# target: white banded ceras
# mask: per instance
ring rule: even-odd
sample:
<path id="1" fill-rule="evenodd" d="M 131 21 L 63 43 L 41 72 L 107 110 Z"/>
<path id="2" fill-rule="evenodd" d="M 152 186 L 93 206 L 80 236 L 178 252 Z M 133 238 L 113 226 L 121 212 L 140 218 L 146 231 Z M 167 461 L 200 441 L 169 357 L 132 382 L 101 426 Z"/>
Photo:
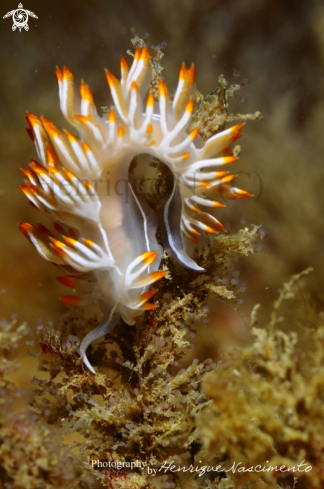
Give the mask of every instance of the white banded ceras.
<path id="1" fill-rule="evenodd" d="M 148 290 L 150 285 L 164 276 L 166 272 L 158 271 L 163 251 L 155 238 L 158 222 L 154 212 L 136 193 L 128 176 L 129 164 L 135 156 L 144 153 L 154 156 L 166 164 L 179 178 L 174 180 L 174 188 L 164 207 L 161 226 L 165 247 L 186 267 L 199 271 L 203 271 L 187 253 L 187 240 L 198 242 L 199 232 L 214 233 L 225 228 L 216 218 L 201 208 L 216 208 L 224 206 L 214 198 L 221 193 L 234 200 L 249 197 L 249 193 L 228 185 L 236 176 L 220 168 L 235 161 L 236 157 L 227 154 L 230 144 L 240 136 L 243 124 L 239 124 L 215 135 L 205 142 L 201 140 L 197 129 L 187 132 L 194 108 L 195 78 L 194 65 L 188 69 L 182 64 L 178 85 L 173 100 L 169 99 L 168 90 L 163 79 L 159 85 L 159 102 L 155 103 L 152 92 L 143 101 L 151 79 L 150 55 L 148 48 L 137 48 L 131 66 L 121 57 L 121 81 L 107 71 L 106 75 L 115 106 L 107 116 L 99 117 L 89 87 L 81 81 L 81 101 L 75 96 L 73 74 L 65 67 L 56 71 L 61 109 L 65 117 L 78 133 L 79 137 L 66 130 L 61 131 L 50 120 L 27 113 L 28 131 L 35 144 L 40 162 L 30 161 L 30 169 L 22 170 L 28 180 L 20 187 L 33 206 L 51 219 L 58 237 L 42 225 L 20 224 L 20 229 L 33 244 L 41 256 L 62 269 L 68 275 L 57 277 L 62 284 L 80 291 L 81 296 L 65 296 L 61 299 L 68 304 L 84 305 L 98 300 L 104 316 L 99 325 L 83 339 L 80 349 L 84 362 L 91 371 L 95 373 L 86 356 L 86 349 L 92 342 L 108 333 L 121 317 L 128 325 L 134 325 L 136 317 L 146 310 L 156 308 L 155 304 L 148 302 L 156 291 Z M 118 189 L 119 182 L 128 182 L 128 200 L 122 191 L 114 191 L 102 196 L 90 182 L 106 178 L 108 174 L 112 188 Z"/>

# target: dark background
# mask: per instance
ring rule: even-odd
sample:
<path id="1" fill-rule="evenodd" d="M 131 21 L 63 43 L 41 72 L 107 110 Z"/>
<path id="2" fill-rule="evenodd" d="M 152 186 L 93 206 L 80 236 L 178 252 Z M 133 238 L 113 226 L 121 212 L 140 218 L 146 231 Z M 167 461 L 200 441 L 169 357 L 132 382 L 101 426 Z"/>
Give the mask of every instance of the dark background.
<path id="1" fill-rule="evenodd" d="M 35 324 L 39 316 L 56 322 L 66 308 L 57 298 L 69 292 L 54 280 L 58 271 L 39 257 L 33 248 L 17 229 L 18 221 L 38 222 L 40 216 L 29 205 L 17 187 L 24 179 L 18 168 L 27 166 L 29 158 L 36 158 L 36 152 L 25 131 L 25 111 L 46 115 L 60 127 L 67 125 L 60 114 L 54 73 L 56 65 L 67 64 L 78 82 L 83 78 L 89 84 L 98 107 L 110 104 L 109 92 L 104 74 L 104 67 L 119 75 L 119 59 L 131 46 L 131 26 L 141 36 L 146 32 L 150 32 L 149 45 L 167 41 L 164 61 L 166 82 L 171 90 L 175 88 L 181 62 L 196 63 L 199 90 L 206 95 L 216 87 L 218 76 L 222 74 L 232 83 L 234 69 L 241 71 L 240 79 L 248 78 L 249 82 L 240 94 L 249 101 L 244 105 L 235 99 L 230 101 L 230 113 L 262 111 L 263 120 L 246 124 L 241 142 L 242 154 L 236 170 L 251 173 L 251 179 L 243 175 L 239 187 L 258 192 L 257 172 L 263 180 L 263 194 L 258 201 L 238 202 L 218 218 L 234 231 L 240 228 L 242 218 L 251 223 L 262 224 L 266 234 L 263 251 L 234 264 L 247 288 L 242 298 L 246 302 L 235 311 L 234 305 L 215 304 L 209 329 L 215 325 L 228 332 L 228 337 L 240 339 L 245 321 L 255 303 L 260 302 L 265 312 L 269 309 L 283 280 L 311 265 L 316 269 L 308 281 L 308 289 L 319 306 L 324 301 L 324 294 L 321 288 L 323 281 L 324 228 L 323 224 L 324 192 L 323 188 L 324 130 L 323 72 L 324 64 L 324 6 L 322 1 L 248 0 L 143 0 L 49 1 L 23 0 L 23 6 L 37 15 L 39 19 L 29 18 L 29 31 L 12 31 L 12 18 L 2 19 L 6 12 L 17 8 L 18 0 L 1 0 L 0 25 L 0 76 L 1 92 L 0 115 L 0 199 L 1 213 L 0 234 L 0 287 L 6 290 L 0 301 L 6 309 Z"/>

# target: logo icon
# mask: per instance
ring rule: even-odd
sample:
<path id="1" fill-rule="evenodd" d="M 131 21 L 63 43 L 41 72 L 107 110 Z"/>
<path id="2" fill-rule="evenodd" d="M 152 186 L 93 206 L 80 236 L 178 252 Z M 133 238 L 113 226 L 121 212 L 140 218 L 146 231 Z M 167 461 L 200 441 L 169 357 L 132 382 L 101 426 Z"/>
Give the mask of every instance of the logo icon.
<path id="1" fill-rule="evenodd" d="M 13 20 L 12 30 L 14 31 L 18 28 L 20 33 L 22 28 L 24 28 L 27 32 L 29 29 L 28 22 L 28 18 L 29 16 L 33 17 L 37 19 L 38 17 L 32 12 L 28 10 L 23 9 L 23 5 L 19 2 L 18 9 L 8 12 L 3 17 L 3 19 L 10 17 L 11 15 Z"/>

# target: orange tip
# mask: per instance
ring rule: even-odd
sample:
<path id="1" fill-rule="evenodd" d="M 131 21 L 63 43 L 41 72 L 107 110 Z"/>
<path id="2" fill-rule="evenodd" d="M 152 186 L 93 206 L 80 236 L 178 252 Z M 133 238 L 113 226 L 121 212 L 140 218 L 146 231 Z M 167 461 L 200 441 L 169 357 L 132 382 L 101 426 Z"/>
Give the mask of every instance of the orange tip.
<path id="1" fill-rule="evenodd" d="M 78 140 L 78 138 L 69 131 L 65 129 L 63 129 L 63 131 L 69 142 L 72 143 Z"/>
<path id="2" fill-rule="evenodd" d="M 80 306 L 82 305 L 84 300 L 82 297 L 78 296 L 63 296 L 59 298 L 61 299 L 60 300 L 64 302 L 65 304 L 75 306 Z"/>
<path id="3" fill-rule="evenodd" d="M 29 234 L 31 233 L 34 228 L 35 227 L 30 224 L 25 222 L 21 222 L 20 224 L 19 222 L 19 229 L 30 242 L 31 240 Z"/>
<path id="4" fill-rule="evenodd" d="M 58 67 L 56 67 L 55 73 L 57 82 L 58 84 L 62 81 L 63 77 L 63 73 L 61 69 Z"/>
<path id="5" fill-rule="evenodd" d="M 50 135 L 55 136 L 60 134 L 60 131 L 52 121 L 43 116 L 41 116 L 41 121 L 43 125 L 46 130 Z"/>
<path id="6" fill-rule="evenodd" d="M 150 91 L 147 98 L 147 106 L 150 107 L 154 107 L 154 97 L 152 92 Z"/>
<path id="7" fill-rule="evenodd" d="M 35 177 L 35 173 L 31 170 L 29 169 L 21 168 L 22 173 L 29 178 L 31 178 Z"/>
<path id="8" fill-rule="evenodd" d="M 147 46 L 144 46 L 142 50 L 141 57 L 141 58 L 145 63 L 149 63 L 150 61 L 150 54 L 148 49 Z"/>
<path id="9" fill-rule="evenodd" d="M 82 141 L 82 144 L 81 142 L 83 149 L 86 153 L 91 152 L 91 148 L 90 147 L 86 142 Z"/>
<path id="10" fill-rule="evenodd" d="M 217 201 L 214 201 L 213 207 L 216 208 L 221 208 L 226 207 L 226 205 Z"/>
<path id="11" fill-rule="evenodd" d="M 216 230 L 212 228 L 211 227 L 206 225 L 204 230 L 205 230 L 206 233 L 212 234 L 216 234 Z"/>
<path id="12" fill-rule="evenodd" d="M 63 171 L 67 178 L 71 181 L 76 178 L 74 174 L 65 168 L 63 168 Z"/>
<path id="13" fill-rule="evenodd" d="M 28 189 L 25 185 L 18 185 L 18 187 L 24 194 L 25 195 L 28 197 L 30 194 L 30 193 Z"/>
<path id="14" fill-rule="evenodd" d="M 77 115 L 75 116 L 74 117 L 74 118 L 84 124 L 86 124 L 88 121 L 89 123 L 90 117 L 88 116 Z"/>
<path id="15" fill-rule="evenodd" d="M 234 192 L 236 198 L 238 199 L 242 199 L 251 197 L 255 196 L 252 193 L 244 190 L 238 189 L 236 188 Z"/>
<path id="16" fill-rule="evenodd" d="M 215 226 L 217 230 L 225 232 L 226 230 L 226 229 L 223 224 L 218 221 L 217 225 L 216 223 Z"/>
<path id="17" fill-rule="evenodd" d="M 66 258 L 66 253 L 58 246 L 54 245 L 52 242 L 51 247 L 56 254 L 62 259 L 64 260 L 65 256 Z"/>
<path id="18" fill-rule="evenodd" d="M 28 124 L 31 129 L 33 129 L 35 125 L 41 125 L 41 122 L 39 118 L 35 115 L 29 112 L 26 112 L 26 119 Z"/>
<path id="19" fill-rule="evenodd" d="M 231 128 L 232 136 L 232 141 L 234 141 L 241 137 L 242 135 L 242 130 L 245 124 L 246 123 L 241 123 L 236 125 Z"/>
<path id="20" fill-rule="evenodd" d="M 77 243 L 77 240 L 76 240 L 72 238 L 67 236 L 63 236 L 64 240 L 67 244 L 73 248 L 74 248 L 76 243 Z"/>
<path id="21" fill-rule="evenodd" d="M 131 84 L 131 90 L 134 90 L 139 91 L 139 88 L 136 82 L 134 80 Z"/>
<path id="22" fill-rule="evenodd" d="M 50 165 L 46 165 L 46 170 L 50 173 L 54 175 L 60 173 L 56 168 Z"/>
<path id="23" fill-rule="evenodd" d="M 145 311 L 156 309 L 158 306 L 155 304 L 149 303 L 145 303 L 147 304 L 142 305 L 140 309 L 143 310 L 147 310 Z"/>
<path id="24" fill-rule="evenodd" d="M 191 233 L 197 236 L 200 236 L 200 233 L 194 228 L 192 228 L 191 231 Z"/>
<path id="25" fill-rule="evenodd" d="M 120 61 L 121 69 L 127 71 L 129 70 L 130 66 L 126 59 L 122 56 L 121 55 Z"/>
<path id="26" fill-rule="evenodd" d="M 228 183 L 234 180 L 234 179 L 238 176 L 234 174 L 229 174 L 231 175 L 228 175 L 222 178 L 222 184 Z"/>
<path id="27" fill-rule="evenodd" d="M 143 294 L 142 293 L 140 297 L 141 301 L 145 301 L 145 302 L 152 298 L 156 293 L 158 291 L 154 290 L 151 290 L 147 292 Z"/>
<path id="28" fill-rule="evenodd" d="M 159 280 L 164 277 L 166 276 L 167 272 L 165 271 L 158 271 L 154 272 L 151 272 L 151 277 L 154 278 L 155 281 Z"/>
<path id="29" fill-rule="evenodd" d="M 134 58 L 135 61 L 138 61 L 140 58 L 142 53 L 142 49 L 139 47 L 137 47 L 135 51 Z"/>
<path id="30" fill-rule="evenodd" d="M 182 154 L 181 158 L 183 159 L 181 160 L 185 160 L 191 157 L 191 153 L 186 153 Z"/>
<path id="31" fill-rule="evenodd" d="M 191 83 L 195 83 L 196 81 L 196 71 L 195 66 L 193 63 L 187 72 L 188 81 Z"/>
<path id="32" fill-rule="evenodd" d="M 29 163 L 30 167 L 36 172 L 37 170 L 45 172 L 44 171 L 44 167 L 41 165 L 35 160 L 33 160 L 31 159 Z"/>
<path id="33" fill-rule="evenodd" d="M 199 183 L 199 187 L 204 188 L 209 188 L 211 184 L 208 182 L 202 181 L 200 182 Z"/>
<path id="34" fill-rule="evenodd" d="M 190 240 L 195 243 L 199 243 L 199 239 L 195 236 L 192 234 L 190 234 Z"/>
<path id="35" fill-rule="evenodd" d="M 200 129 L 196 128 L 192 130 L 189 135 L 192 140 L 194 140 L 197 136 L 199 134 L 199 130 Z"/>
<path id="36" fill-rule="evenodd" d="M 157 252 L 153 251 L 150 251 L 146 252 L 141 255 L 140 256 L 143 262 L 147 264 L 148 265 L 152 264 L 156 258 L 158 254 Z"/>
<path id="37" fill-rule="evenodd" d="M 226 156 L 222 157 L 222 163 L 223 165 L 230 164 L 238 160 L 238 157 L 232 156 Z"/>
<path id="38" fill-rule="evenodd" d="M 80 85 L 80 94 L 83 100 L 87 101 L 94 105 L 94 102 L 92 94 L 87 84 L 83 81 L 82 81 Z"/>
<path id="39" fill-rule="evenodd" d="M 108 117 L 108 121 L 111 123 L 115 123 L 116 121 L 116 117 L 114 109 L 110 109 Z"/>
<path id="40" fill-rule="evenodd" d="M 84 238 L 83 237 L 83 242 L 89 247 L 91 248 L 95 246 L 95 244 L 92 240 Z"/>
<path id="41" fill-rule="evenodd" d="M 77 288 L 77 281 L 74 277 L 68 276 L 60 276 L 56 277 L 57 281 L 65 286 L 69 287 L 70 288 Z"/>
<path id="42" fill-rule="evenodd" d="M 119 80 L 111 73 L 107 70 L 105 72 L 107 81 L 109 85 L 114 87 L 115 86 L 119 85 Z"/>
<path id="43" fill-rule="evenodd" d="M 62 74 L 63 78 L 63 80 L 66 80 L 73 81 L 74 79 L 72 72 L 65 66 L 63 66 Z"/>
<path id="44" fill-rule="evenodd" d="M 46 156 L 47 162 L 49 166 L 54 166 L 58 164 L 58 158 L 55 151 L 51 146 L 47 145 L 46 148 Z"/>
<path id="45" fill-rule="evenodd" d="M 159 93 L 160 97 L 163 97 L 167 98 L 168 96 L 168 89 L 166 83 L 165 84 L 164 80 L 160 80 L 159 85 Z"/>
<path id="46" fill-rule="evenodd" d="M 194 108 L 194 104 L 193 99 L 190 98 L 187 103 L 185 109 L 186 112 L 192 113 Z"/>
<path id="47" fill-rule="evenodd" d="M 186 79 L 187 69 L 185 63 L 183 62 L 181 66 L 179 76 L 179 80 L 182 81 Z"/>

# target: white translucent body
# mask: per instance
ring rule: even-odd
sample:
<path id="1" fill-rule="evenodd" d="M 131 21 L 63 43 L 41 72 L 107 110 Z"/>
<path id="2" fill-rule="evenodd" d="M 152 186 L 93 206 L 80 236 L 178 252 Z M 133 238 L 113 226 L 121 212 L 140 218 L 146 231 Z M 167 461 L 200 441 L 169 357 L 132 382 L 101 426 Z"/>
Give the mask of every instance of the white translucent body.
<path id="1" fill-rule="evenodd" d="M 74 95 L 72 74 L 65 68 L 57 71 L 61 109 L 66 118 L 80 134 L 78 139 L 68 131 L 62 132 L 48 119 L 39 119 L 31 114 L 27 116 L 41 163 L 31 162 L 31 170 L 24 171 L 29 181 L 21 188 L 35 206 L 54 221 L 61 237 L 57 238 L 45 229 L 22 223 L 20 228 L 32 242 L 42 257 L 56 264 L 68 273 L 68 277 L 59 277 L 61 282 L 82 292 L 80 297 L 62 297 L 69 304 L 83 304 L 98 301 L 105 316 L 97 328 L 86 336 L 81 343 L 81 354 L 86 365 L 95 373 L 86 356 L 86 350 L 90 343 L 109 332 L 121 317 L 127 324 L 134 324 L 137 315 L 156 306 L 148 302 L 153 293 L 147 292 L 151 283 L 163 277 L 164 273 L 158 271 L 163 251 L 156 239 L 157 224 L 161 227 L 165 247 L 185 266 L 197 271 L 204 271 L 187 253 L 187 240 L 198 241 L 197 236 L 202 232 L 214 233 L 224 228 L 212 215 L 197 206 L 222 207 L 214 198 L 220 191 L 230 198 L 242 198 L 250 195 L 226 184 L 235 177 L 219 167 L 235 161 L 233 156 L 221 156 L 222 151 L 240 135 L 242 124 L 217 134 L 204 143 L 199 141 L 198 130 L 187 132 L 194 107 L 193 98 L 195 88 L 194 69 L 182 66 L 178 86 L 173 101 L 169 100 L 167 89 L 164 82 L 160 82 L 159 103 L 154 102 L 152 93 L 148 95 L 145 108 L 143 100 L 148 88 L 151 73 L 148 49 L 136 50 L 133 64 L 129 69 L 124 59 L 121 63 L 122 75 L 120 82 L 108 72 L 107 77 L 115 105 L 108 115 L 99 118 L 89 88 L 81 83 L 81 100 Z M 175 175 L 174 188 L 166 203 L 159 224 L 158 218 L 142 196 L 138 195 L 133 181 L 129 176 L 129 166 L 134 157 L 141 154 L 152 155 L 166 164 Z"/>

